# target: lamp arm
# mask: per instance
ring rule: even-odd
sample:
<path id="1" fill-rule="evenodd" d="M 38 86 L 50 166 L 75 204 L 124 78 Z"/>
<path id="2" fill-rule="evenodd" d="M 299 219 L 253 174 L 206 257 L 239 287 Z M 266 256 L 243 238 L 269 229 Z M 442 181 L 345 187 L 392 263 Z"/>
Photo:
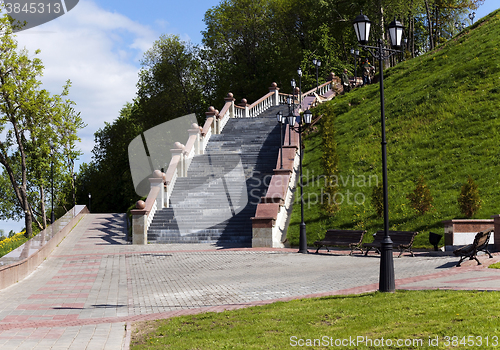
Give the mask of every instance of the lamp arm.
<path id="1" fill-rule="evenodd" d="M 397 50 L 380 47 L 376 47 L 363 45 L 358 45 L 362 48 L 370 52 L 372 56 L 376 58 L 377 59 L 385 60 L 393 56 L 394 54 L 404 52 L 401 50 Z"/>

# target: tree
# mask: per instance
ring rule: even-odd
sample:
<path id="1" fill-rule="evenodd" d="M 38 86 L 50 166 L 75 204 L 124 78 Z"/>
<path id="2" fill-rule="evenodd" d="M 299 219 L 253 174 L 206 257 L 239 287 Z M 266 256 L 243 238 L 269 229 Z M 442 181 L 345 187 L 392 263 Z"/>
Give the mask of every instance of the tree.
<path id="1" fill-rule="evenodd" d="M 30 59 L 26 50 L 17 50 L 17 45 L 12 30 L 12 19 L 5 15 L 0 21 L 0 130 L 3 136 L 0 140 L 0 163 L 3 167 L 0 183 L 1 187 L 0 192 L 9 196 L 2 196 L 2 204 L 0 208 L 3 218 L 24 218 L 26 229 L 25 237 L 32 238 L 34 222 L 39 229 L 45 228 L 45 190 L 49 178 L 48 174 L 51 159 L 49 142 L 52 142 L 55 151 L 53 158 L 57 174 L 62 175 L 65 170 L 58 165 L 62 155 L 57 152 L 65 142 L 63 133 L 76 142 L 76 130 L 82 126 L 80 116 L 67 109 L 75 103 L 63 98 L 68 94 L 69 80 L 60 95 L 52 95 L 46 90 L 41 88 L 40 78 L 44 68 L 40 59 L 36 58 Z M 77 156 L 76 150 L 73 155 Z"/>
<path id="2" fill-rule="evenodd" d="M 467 182 L 463 184 L 460 195 L 457 200 L 461 213 L 467 217 L 467 218 L 471 218 L 481 207 L 481 201 L 478 189 L 478 185 L 476 184 L 471 176 L 469 176 Z"/>
<path id="3" fill-rule="evenodd" d="M 414 209 L 421 215 L 425 214 L 432 206 L 433 198 L 423 176 L 421 175 L 416 182 L 415 188 L 408 196 L 408 198 L 413 209 Z"/>

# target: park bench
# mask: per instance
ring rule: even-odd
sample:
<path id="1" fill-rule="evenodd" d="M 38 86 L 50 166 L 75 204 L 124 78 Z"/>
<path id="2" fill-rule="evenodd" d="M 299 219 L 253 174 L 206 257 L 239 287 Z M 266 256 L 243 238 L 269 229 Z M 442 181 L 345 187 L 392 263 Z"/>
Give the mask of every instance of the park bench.
<path id="1" fill-rule="evenodd" d="M 397 248 L 400 252 L 399 257 L 406 251 L 410 252 L 412 257 L 414 254 L 412 248 L 414 237 L 419 233 L 412 231 L 389 231 L 389 235 L 393 243 L 393 248 Z M 384 231 L 377 231 L 374 235 L 374 241 L 370 243 L 364 243 L 362 246 L 367 248 L 365 255 L 366 256 L 371 248 L 374 248 L 380 253 L 381 244 L 384 238 Z"/>
<path id="2" fill-rule="evenodd" d="M 339 230 L 333 229 L 327 231 L 323 240 L 317 241 L 313 244 L 317 246 L 316 254 L 322 246 L 326 246 L 328 253 L 329 251 L 328 246 L 348 246 L 351 250 L 350 254 L 351 256 L 355 248 L 363 252 L 361 245 L 364 235 L 367 231 L 359 230 Z"/>
<path id="3" fill-rule="evenodd" d="M 460 267 L 461 264 L 468 256 L 469 260 L 475 259 L 480 266 L 481 264 L 477 258 L 477 254 L 480 250 L 488 254 L 491 259 L 493 257 L 487 248 L 491 234 L 494 230 L 489 230 L 491 231 L 478 232 L 475 237 L 473 243 L 460 248 L 453 251 L 454 256 L 460 256 L 461 258 L 456 266 Z"/>

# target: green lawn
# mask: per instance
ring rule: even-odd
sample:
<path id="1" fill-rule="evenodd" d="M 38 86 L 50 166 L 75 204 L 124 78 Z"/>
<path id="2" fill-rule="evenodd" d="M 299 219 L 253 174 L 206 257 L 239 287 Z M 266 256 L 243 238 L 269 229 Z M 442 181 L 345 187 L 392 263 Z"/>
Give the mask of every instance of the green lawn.
<path id="1" fill-rule="evenodd" d="M 207 313 L 135 324 L 132 334 L 132 349 L 287 349 L 291 348 L 320 349 L 338 348 L 349 349 L 373 349 L 377 348 L 414 349 L 492 349 L 500 346 L 500 305 L 498 292 L 441 291 L 399 291 L 393 294 L 377 292 L 359 295 L 340 296 L 299 300 L 218 313 Z M 393 346 L 387 346 L 389 340 Z"/>
<path id="2" fill-rule="evenodd" d="M 500 120 L 499 116 L 500 94 L 500 62 L 498 58 L 498 38 L 500 34 L 500 11 L 496 11 L 461 34 L 430 53 L 401 63 L 385 72 L 385 95 L 388 168 L 390 229 L 419 231 L 414 246 L 418 248 L 431 248 L 428 239 L 428 232 L 444 233 L 443 220 L 462 218 L 457 202 L 461 187 L 470 175 L 478 185 L 483 206 L 472 218 L 487 218 L 500 212 L 499 179 L 500 167 Z M 317 132 L 305 138 L 306 149 L 304 161 L 305 187 L 305 219 L 309 244 L 322 237 L 327 228 L 363 229 L 368 230 L 367 240 L 371 239 L 371 234 L 383 228 L 383 220 L 376 215 L 371 203 L 371 192 L 377 181 L 382 182 L 380 107 L 379 84 L 373 84 L 337 98 L 314 109 L 315 115 L 323 115 Z M 323 148 L 320 125 L 327 118 L 333 118 L 339 163 L 339 186 L 343 201 L 339 213 L 330 217 L 319 208 L 318 201 L 323 181 L 317 181 L 323 173 L 320 163 Z M 415 187 L 415 182 L 420 175 L 424 176 L 434 199 L 432 210 L 419 216 L 411 207 L 407 196 Z M 288 233 L 288 240 L 293 245 L 298 245 L 300 214 L 300 206 L 295 204 Z"/>

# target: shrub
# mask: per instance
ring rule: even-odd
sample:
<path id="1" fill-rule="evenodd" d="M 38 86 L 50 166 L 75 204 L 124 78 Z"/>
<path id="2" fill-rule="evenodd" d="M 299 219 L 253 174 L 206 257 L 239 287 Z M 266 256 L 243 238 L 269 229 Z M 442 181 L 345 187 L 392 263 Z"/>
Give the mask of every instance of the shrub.
<path id="1" fill-rule="evenodd" d="M 409 194 L 407 198 L 408 198 L 413 209 L 414 209 L 421 215 L 425 214 L 432 206 L 433 198 L 430 192 L 430 190 L 425 182 L 424 177 L 421 175 L 416 182 L 416 186 L 414 190 Z"/>
<path id="2" fill-rule="evenodd" d="M 383 208 L 384 210 L 383 203 L 383 185 L 381 181 L 377 186 L 373 187 L 372 194 L 371 193 L 372 204 L 378 217 L 382 217 L 383 215 Z"/>
<path id="3" fill-rule="evenodd" d="M 470 175 L 467 181 L 461 188 L 461 192 L 458 198 L 458 203 L 461 213 L 467 217 L 467 218 L 471 218 L 481 207 L 481 201 L 478 189 L 478 185 L 474 181 Z"/>
<path id="4" fill-rule="evenodd" d="M 332 216 L 341 209 L 335 200 L 335 196 L 339 189 L 338 183 L 334 183 L 330 180 L 338 175 L 338 161 L 337 146 L 334 133 L 334 121 L 333 116 L 330 115 L 324 118 L 322 137 L 323 139 L 323 153 L 321 159 L 322 168 L 328 181 L 322 192 L 322 200 L 321 198 L 322 208 L 327 215 Z"/>

